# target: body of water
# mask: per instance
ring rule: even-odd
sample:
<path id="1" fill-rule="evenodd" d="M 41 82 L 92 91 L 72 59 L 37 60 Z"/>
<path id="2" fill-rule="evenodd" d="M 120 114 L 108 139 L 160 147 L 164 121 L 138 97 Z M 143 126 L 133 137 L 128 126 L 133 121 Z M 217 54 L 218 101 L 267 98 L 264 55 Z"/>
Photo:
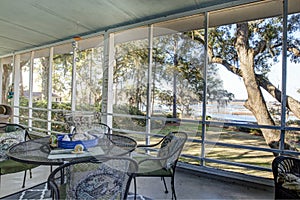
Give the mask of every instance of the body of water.
<path id="1" fill-rule="evenodd" d="M 215 119 L 230 121 L 251 122 L 256 122 L 255 118 L 250 111 L 243 106 L 243 102 L 242 101 L 240 102 L 232 102 L 226 105 L 219 105 L 216 103 L 211 103 L 207 104 L 206 113 L 207 111 L 207 116 L 209 116 Z M 202 105 L 200 104 L 196 104 L 191 106 L 193 118 L 199 118 L 202 114 Z"/>

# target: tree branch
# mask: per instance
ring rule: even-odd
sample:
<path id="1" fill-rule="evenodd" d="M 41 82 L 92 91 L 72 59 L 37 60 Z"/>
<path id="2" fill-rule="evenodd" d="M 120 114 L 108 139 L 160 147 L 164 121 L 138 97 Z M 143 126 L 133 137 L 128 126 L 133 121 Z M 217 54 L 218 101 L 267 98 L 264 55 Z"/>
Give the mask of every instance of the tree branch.
<path id="1" fill-rule="evenodd" d="M 300 57 L 300 50 L 295 47 L 288 47 L 288 51 L 292 52 L 296 57 Z"/>
<path id="2" fill-rule="evenodd" d="M 268 43 L 264 40 L 261 40 L 258 44 L 256 48 L 254 50 L 254 55 L 256 55 L 263 52 L 264 51 L 265 51 L 267 44 Z"/>
<path id="3" fill-rule="evenodd" d="M 258 82 L 259 86 L 266 90 L 267 92 L 279 102 L 281 102 L 281 91 L 277 88 L 266 78 L 261 75 L 256 74 L 256 78 Z M 242 77 L 242 71 L 238 68 L 235 66 L 231 65 L 228 61 L 223 59 L 220 57 L 214 57 L 212 52 L 212 47 L 208 46 L 208 55 L 210 55 L 211 59 L 210 58 L 211 63 L 214 63 L 223 65 L 227 70 L 240 77 Z M 287 105 L 286 105 L 289 110 L 298 118 L 300 118 L 300 102 L 293 98 L 289 96 L 287 96 Z M 265 50 L 267 45 L 265 41 L 261 41 L 258 46 L 255 50 L 255 54 L 261 52 Z M 295 47 L 291 45 L 289 45 L 287 50 L 291 52 L 296 56 L 299 57 L 300 55 L 300 50 Z M 202 35 L 197 31 L 195 32 L 194 33 L 194 39 L 200 41 L 203 45 L 204 43 L 204 39 Z M 272 49 L 277 47 L 282 46 L 282 43 L 278 43 L 276 44 L 271 46 L 270 48 Z"/>
<path id="4" fill-rule="evenodd" d="M 273 97 L 279 102 L 281 102 L 281 91 L 277 88 L 266 78 L 261 75 L 256 75 L 259 85 L 263 88 Z M 300 102 L 293 98 L 287 95 L 286 98 L 287 105 L 285 106 L 298 118 L 300 118 Z"/>
<path id="5" fill-rule="evenodd" d="M 288 51 L 292 53 L 293 53 L 294 56 L 299 57 L 300 57 L 300 50 L 296 47 L 293 45 L 288 45 L 287 50 Z M 282 43 L 279 43 L 272 45 L 271 48 L 272 49 L 282 46 Z"/>
<path id="6" fill-rule="evenodd" d="M 279 102 L 281 102 L 281 91 L 277 88 L 265 77 L 261 75 L 257 75 L 256 73 L 256 78 L 258 82 L 259 86 L 266 90 L 267 92 Z M 240 69 L 232 65 L 228 62 L 219 57 L 215 57 L 211 59 L 213 63 L 221 64 L 229 71 L 238 76 L 242 77 L 242 73 Z M 300 118 L 300 102 L 293 98 L 287 95 L 287 103 L 286 107 L 298 118 Z"/>
<path id="7" fill-rule="evenodd" d="M 241 77 L 242 77 L 242 71 L 238 68 L 230 64 L 230 63 L 223 59 L 219 57 L 215 57 L 211 58 L 211 63 L 215 63 L 223 65 L 227 70 Z"/>

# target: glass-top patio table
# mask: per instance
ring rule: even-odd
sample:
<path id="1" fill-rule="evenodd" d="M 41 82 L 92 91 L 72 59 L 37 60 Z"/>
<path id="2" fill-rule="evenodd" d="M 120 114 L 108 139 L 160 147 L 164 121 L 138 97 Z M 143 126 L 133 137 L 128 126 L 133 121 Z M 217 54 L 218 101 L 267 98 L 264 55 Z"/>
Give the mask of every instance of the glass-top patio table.
<path id="1" fill-rule="evenodd" d="M 30 140 L 17 144 L 13 146 L 8 150 L 7 155 L 12 159 L 21 162 L 33 164 L 44 165 L 60 165 L 67 161 L 71 161 L 75 159 L 84 159 L 92 157 L 115 156 L 120 156 L 127 155 L 135 149 L 137 144 L 135 140 L 129 137 L 123 135 L 111 134 L 105 134 L 102 138 L 98 138 L 98 143 L 95 147 L 89 148 L 82 154 L 71 154 L 72 149 L 66 150 L 59 153 L 59 149 L 51 147 L 49 142 L 50 136 L 36 139 Z M 55 151 L 55 154 L 51 153 Z"/>

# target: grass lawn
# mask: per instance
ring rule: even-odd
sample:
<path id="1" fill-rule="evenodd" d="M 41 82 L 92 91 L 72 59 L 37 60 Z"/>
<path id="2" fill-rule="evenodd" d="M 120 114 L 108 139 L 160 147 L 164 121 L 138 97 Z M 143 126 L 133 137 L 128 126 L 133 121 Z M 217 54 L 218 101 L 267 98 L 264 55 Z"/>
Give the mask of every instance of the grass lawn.
<path id="1" fill-rule="evenodd" d="M 206 157 L 208 158 L 253 165 L 267 168 L 271 168 L 271 163 L 274 158 L 273 153 L 253 150 L 237 148 L 222 146 L 214 144 L 206 144 Z M 206 139 L 212 142 L 220 142 L 228 144 L 233 144 L 258 147 L 269 148 L 264 139 L 261 135 L 244 132 L 232 128 L 214 127 L 207 127 L 207 132 Z M 189 140 L 186 144 L 182 153 L 195 156 L 200 156 L 201 148 L 202 144 L 194 139 L 201 140 L 201 124 L 189 123 L 184 123 L 180 124 L 176 123 L 170 123 L 159 129 L 152 130 L 152 133 L 155 133 L 164 135 L 172 131 L 186 131 L 189 135 Z M 272 178 L 271 172 L 260 171 L 227 165 L 206 162 L 206 166 L 209 166 L 229 171 L 233 171 L 263 177 Z M 182 158 L 182 161 L 191 163 L 192 164 L 199 164 L 198 160 L 192 159 Z M 139 143 L 145 143 L 145 135 L 140 135 L 139 137 L 135 137 Z M 160 140 L 160 138 L 151 136 L 150 141 L 152 144 Z"/>

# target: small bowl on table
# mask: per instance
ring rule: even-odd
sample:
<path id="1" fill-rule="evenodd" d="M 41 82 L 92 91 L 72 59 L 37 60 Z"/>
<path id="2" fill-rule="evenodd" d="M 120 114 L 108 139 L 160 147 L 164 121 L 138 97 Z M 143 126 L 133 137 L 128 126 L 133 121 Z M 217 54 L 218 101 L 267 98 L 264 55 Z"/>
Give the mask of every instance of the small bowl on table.
<path id="1" fill-rule="evenodd" d="M 64 137 L 64 135 L 59 135 L 57 136 L 58 142 L 58 146 L 59 148 L 70 149 L 74 149 L 76 145 L 80 144 L 83 145 L 84 149 L 85 150 L 91 147 L 93 147 L 97 145 L 98 143 L 98 137 L 94 135 L 93 134 L 94 138 L 92 139 L 86 140 L 82 140 L 70 141 L 62 140 Z M 72 134 L 68 134 L 69 138 L 73 137 L 72 136 Z"/>

